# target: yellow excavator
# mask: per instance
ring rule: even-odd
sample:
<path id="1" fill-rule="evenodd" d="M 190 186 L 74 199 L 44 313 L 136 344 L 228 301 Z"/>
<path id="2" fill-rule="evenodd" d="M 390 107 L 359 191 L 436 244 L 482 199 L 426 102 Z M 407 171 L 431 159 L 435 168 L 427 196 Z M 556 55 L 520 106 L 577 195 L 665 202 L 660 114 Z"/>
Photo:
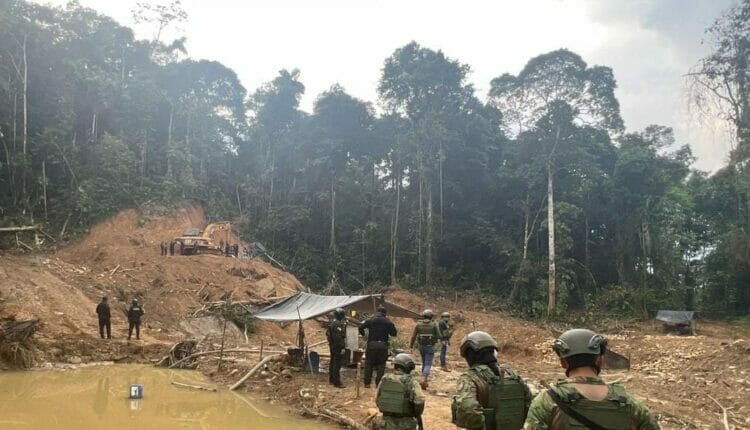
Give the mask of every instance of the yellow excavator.
<path id="1" fill-rule="evenodd" d="M 183 255 L 191 255 L 203 253 L 221 255 L 224 251 L 226 246 L 230 244 L 234 244 L 234 235 L 232 234 L 230 222 L 211 223 L 202 231 L 197 228 L 190 228 L 184 231 L 181 236 L 173 240 L 180 244 L 180 253 Z"/>

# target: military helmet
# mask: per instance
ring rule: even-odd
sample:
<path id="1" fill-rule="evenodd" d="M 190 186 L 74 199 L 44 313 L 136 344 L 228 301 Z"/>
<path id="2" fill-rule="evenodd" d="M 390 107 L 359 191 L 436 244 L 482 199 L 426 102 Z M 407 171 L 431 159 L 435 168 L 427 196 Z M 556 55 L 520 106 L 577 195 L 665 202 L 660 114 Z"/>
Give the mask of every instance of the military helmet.
<path id="1" fill-rule="evenodd" d="M 449 312 L 443 312 L 441 315 L 442 318 L 450 318 L 451 316 Z"/>
<path id="2" fill-rule="evenodd" d="M 388 314 L 387 313 L 387 310 L 385 306 L 383 305 L 379 305 L 377 308 L 377 312 L 382 313 L 384 315 Z"/>
<path id="3" fill-rule="evenodd" d="M 138 302 L 139 302 L 137 298 L 133 298 L 132 300 L 132 304 L 138 304 Z"/>
<path id="4" fill-rule="evenodd" d="M 430 309 L 425 309 L 422 313 L 422 317 L 426 319 L 432 319 L 434 315 L 434 312 Z"/>
<path id="5" fill-rule="evenodd" d="M 394 367 L 400 368 L 407 373 L 409 373 L 415 369 L 415 363 L 413 358 L 409 354 L 403 353 L 398 353 L 394 358 Z"/>
<path id="6" fill-rule="evenodd" d="M 564 358 L 580 354 L 601 355 L 605 352 L 607 341 L 604 337 L 588 329 L 572 329 L 565 332 L 554 341 L 553 349 L 559 357 Z"/>
<path id="7" fill-rule="evenodd" d="M 343 319 L 345 316 L 345 311 L 343 308 L 339 307 L 335 309 L 333 313 L 335 318 L 339 319 Z"/>
<path id="8" fill-rule="evenodd" d="M 466 335 L 462 340 L 460 344 L 460 353 L 462 357 L 466 357 L 466 352 L 470 349 L 475 351 L 479 351 L 486 348 L 492 348 L 496 350 L 498 349 L 498 345 L 494 338 L 486 332 L 480 331 L 475 331 Z"/>

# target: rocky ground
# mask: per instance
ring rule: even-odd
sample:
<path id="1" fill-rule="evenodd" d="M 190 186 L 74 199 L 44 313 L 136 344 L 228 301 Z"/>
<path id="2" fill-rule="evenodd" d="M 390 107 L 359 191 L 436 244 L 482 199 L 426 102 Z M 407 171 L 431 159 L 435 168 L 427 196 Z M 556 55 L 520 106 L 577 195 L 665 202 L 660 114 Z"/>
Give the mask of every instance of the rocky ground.
<path id="1" fill-rule="evenodd" d="M 63 363 L 82 364 L 101 361 L 130 362 L 150 362 L 163 356 L 174 343 L 187 339 L 197 339 L 204 351 L 219 347 L 222 323 L 213 316 L 193 317 L 205 304 L 228 299 L 256 307 L 305 289 L 294 276 L 258 260 L 239 260 L 211 255 L 160 257 L 158 244 L 178 236 L 185 228 L 206 225 L 202 209 L 188 206 L 169 217 L 145 214 L 134 210 L 125 211 L 94 228 L 87 237 L 52 254 L 26 255 L 0 254 L 0 318 L 39 319 L 42 325 L 36 335 L 38 366 L 54 366 Z M 697 337 L 662 334 L 659 326 L 649 323 L 619 324 L 605 332 L 614 350 L 631 358 L 631 371 L 607 372 L 606 379 L 621 381 L 656 413 L 663 428 L 722 428 L 720 404 L 727 408 L 729 426 L 736 429 L 750 428 L 750 330 L 720 322 L 700 321 Z M 551 348 L 553 330 L 485 309 L 481 297 L 469 296 L 429 299 L 394 288 L 386 292 L 388 299 L 416 312 L 428 306 L 438 312 L 451 311 L 457 324 L 456 341 L 471 330 L 485 330 L 500 339 L 501 359 L 522 374 L 535 387 L 540 387 L 562 376 Z M 345 389 L 337 390 L 327 384 L 327 376 L 302 373 L 278 363 L 253 378 L 242 389 L 294 409 L 330 410 L 364 423 L 374 407 L 374 388 L 356 393 L 356 369 L 344 370 Z M 451 429 L 449 403 L 462 365 L 453 344 L 449 356 L 454 372 L 435 370 L 427 394 L 426 429 Z M 284 350 L 294 344 L 298 327 L 258 322 L 248 335 L 230 324 L 227 333 L 227 348 Z M 198 368 L 220 383 L 231 384 L 258 362 L 258 354 L 230 354 L 219 372 L 215 356 L 200 357 Z M 127 342 L 124 310 L 131 297 L 140 297 L 147 312 L 140 341 Z M 94 307 L 102 295 L 109 295 L 113 312 L 113 341 L 99 339 Z M 304 323 L 309 344 L 324 340 L 324 330 L 318 321 Z M 415 323 L 410 320 L 395 320 L 400 331 L 396 344 L 405 345 Z M 325 344 L 315 348 L 322 353 L 327 352 Z"/>

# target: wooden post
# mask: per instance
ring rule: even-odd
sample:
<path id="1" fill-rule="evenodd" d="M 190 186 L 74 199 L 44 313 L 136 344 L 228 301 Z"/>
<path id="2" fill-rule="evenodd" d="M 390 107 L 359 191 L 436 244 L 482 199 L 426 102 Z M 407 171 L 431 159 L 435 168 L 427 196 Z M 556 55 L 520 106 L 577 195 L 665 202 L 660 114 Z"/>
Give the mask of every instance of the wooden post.
<path id="1" fill-rule="evenodd" d="M 225 334 L 227 322 L 226 318 L 224 318 L 222 334 L 222 339 L 220 351 L 219 361 L 217 369 L 217 371 L 220 371 L 222 366 L 225 341 Z"/>
<path id="2" fill-rule="evenodd" d="M 360 398 L 360 393 L 361 379 L 360 375 L 361 361 L 357 361 L 356 374 L 356 385 L 355 383 L 356 389 L 356 398 Z"/>
<path id="3" fill-rule="evenodd" d="M 263 339 L 261 339 L 260 352 L 260 360 L 263 360 L 264 342 Z"/>

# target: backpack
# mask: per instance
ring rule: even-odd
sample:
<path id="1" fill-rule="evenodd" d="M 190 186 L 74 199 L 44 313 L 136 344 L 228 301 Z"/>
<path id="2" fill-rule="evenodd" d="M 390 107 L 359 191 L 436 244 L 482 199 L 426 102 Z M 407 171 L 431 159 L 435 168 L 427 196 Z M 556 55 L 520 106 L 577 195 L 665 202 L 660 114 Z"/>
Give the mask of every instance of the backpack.
<path id="1" fill-rule="evenodd" d="M 509 372 L 501 368 L 501 373 L 499 377 L 493 373 L 488 377 L 487 373 L 476 370 L 482 381 L 477 387 L 477 397 L 484 410 L 486 430 L 518 430 L 523 428 L 526 415 L 526 408 L 524 383 L 518 375 Z"/>
<path id="2" fill-rule="evenodd" d="M 411 399 L 411 376 L 407 375 L 402 377 L 384 377 L 381 381 L 378 390 L 379 390 L 376 403 L 379 409 L 384 415 L 400 417 L 415 417 L 413 405 Z"/>
<path id="3" fill-rule="evenodd" d="M 610 396 L 600 401 L 589 400 L 577 392 L 569 393 L 561 393 L 553 389 L 548 393 L 558 406 L 557 413 L 564 415 L 561 429 L 590 429 L 594 427 L 612 430 L 630 430 L 632 424 L 633 408 L 628 398 L 622 395 Z M 574 415 L 583 416 L 582 421 L 592 422 L 595 426 L 589 425 L 576 419 Z M 572 414 L 567 413 L 566 409 L 572 412 Z"/>
<path id="4" fill-rule="evenodd" d="M 437 341 L 435 337 L 435 323 L 431 321 L 420 321 L 417 325 L 416 329 L 417 335 L 417 340 L 420 346 L 430 345 L 434 345 Z"/>

